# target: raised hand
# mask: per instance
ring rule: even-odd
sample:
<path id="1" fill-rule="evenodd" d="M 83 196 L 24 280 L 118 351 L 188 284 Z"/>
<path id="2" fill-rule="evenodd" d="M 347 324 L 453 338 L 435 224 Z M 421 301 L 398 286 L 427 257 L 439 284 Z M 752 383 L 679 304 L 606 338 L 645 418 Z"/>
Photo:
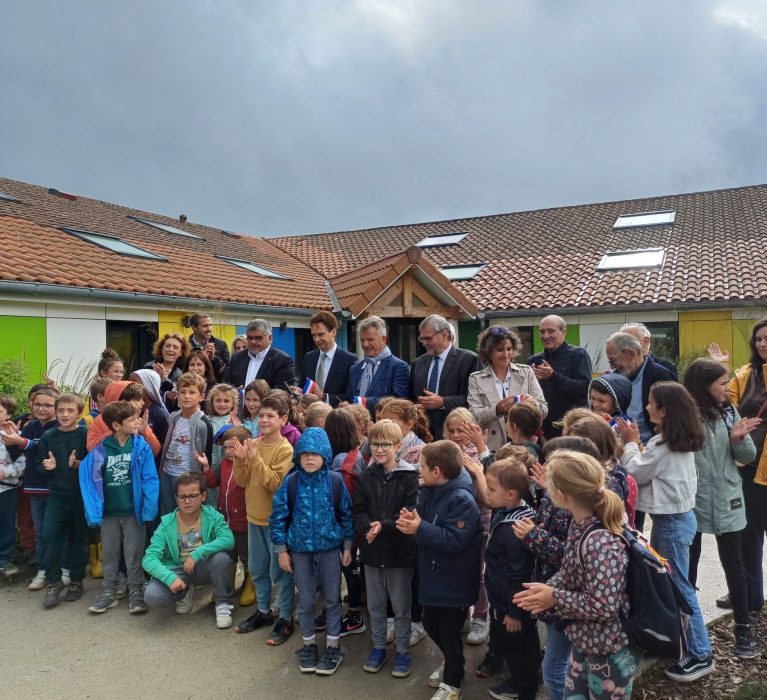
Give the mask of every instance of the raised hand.
<path id="1" fill-rule="evenodd" d="M 75 449 L 73 450 L 70 455 L 68 460 L 68 464 L 70 468 L 79 468 L 80 464 L 80 460 L 77 458 Z"/>
<path id="2" fill-rule="evenodd" d="M 206 472 L 210 470 L 210 466 L 207 457 L 204 453 L 200 453 L 195 450 L 194 453 L 195 460 L 199 463 L 203 472 Z"/>
<path id="3" fill-rule="evenodd" d="M 233 409 L 230 414 L 230 416 L 231 424 L 236 427 L 237 426 L 241 426 L 242 424 L 237 414 L 236 410 Z"/>
<path id="4" fill-rule="evenodd" d="M 733 425 L 730 435 L 731 440 L 738 442 L 742 440 L 748 434 L 754 430 L 761 422 L 761 418 L 742 418 Z"/>
<path id="5" fill-rule="evenodd" d="M 243 442 L 236 438 L 232 441 L 232 447 L 234 454 L 235 458 L 242 460 L 247 459 L 248 451 L 246 447 Z"/>
<path id="6" fill-rule="evenodd" d="M 638 426 L 634 421 L 630 422 L 619 416 L 616 420 L 616 430 L 625 443 L 632 443 L 640 444 L 641 441 Z"/>
<path id="7" fill-rule="evenodd" d="M 530 476 L 534 482 L 544 490 L 548 490 L 548 481 L 547 470 L 545 466 L 537 463 L 531 468 Z"/>
<path id="8" fill-rule="evenodd" d="M 725 365 L 729 363 L 729 354 L 727 350 L 722 350 L 717 343 L 712 342 L 708 345 L 707 350 L 710 358 Z"/>

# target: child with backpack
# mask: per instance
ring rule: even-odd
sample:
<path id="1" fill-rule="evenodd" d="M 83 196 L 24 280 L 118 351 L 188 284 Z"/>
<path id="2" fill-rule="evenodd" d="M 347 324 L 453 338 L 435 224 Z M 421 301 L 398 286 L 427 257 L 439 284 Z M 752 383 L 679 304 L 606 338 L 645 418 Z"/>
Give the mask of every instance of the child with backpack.
<path id="1" fill-rule="evenodd" d="M 295 468 L 285 479 L 275 494 L 269 524 L 270 537 L 282 570 L 293 575 L 299 594 L 298 616 L 303 638 L 303 646 L 297 653 L 301 673 L 333 675 L 344 658 L 340 646 L 341 619 L 340 590 L 341 566 L 350 564 L 353 530 L 350 498 L 339 474 L 330 470 L 331 450 L 326 434 L 322 428 L 307 428 L 294 446 Z M 314 628 L 315 596 L 318 582 L 325 600 L 327 625 L 326 648 L 319 660 Z M 336 495 L 340 487 L 340 503 Z"/>
<path id="2" fill-rule="evenodd" d="M 694 454 L 698 480 L 695 504 L 697 529 L 690 553 L 689 582 L 695 588 L 703 533 L 715 534 L 720 561 L 724 570 L 735 621 L 735 654 L 740 658 L 753 658 L 756 654 L 753 643 L 749 618 L 746 576 L 743 560 L 741 539 L 746 525 L 746 514 L 744 505 L 743 482 L 738 466 L 748 464 L 756 458 L 756 448 L 749 433 L 758 427 L 761 422 L 759 418 L 741 418 L 736 409 L 730 405 L 727 396 L 729 377 L 727 368 L 715 360 L 700 358 L 691 363 L 684 376 L 684 385 L 698 404 L 704 424 L 704 443 L 702 449 Z"/>
<path id="3" fill-rule="evenodd" d="M 687 389 L 675 382 L 657 382 L 650 390 L 647 411 L 658 433 L 643 447 L 637 425 L 618 418 L 617 428 L 625 444 L 623 464 L 638 484 L 637 509 L 652 515 L 651 546 L 669 562 L 672 579 L 681 592 L 692 613 L 689 617 L 685 653 L 680 661 L 664 671 L 668 677 L 679 682 L 691 682 L 713 671 L 715 666 L 711 645 L 694 589 L 688 580 L 690 547 L 696 533 L 695 506 L 697 475 L 694 453 L 702 448 L 704 443 L 703 426 L 698 407 Z"/>
<path id="4" fill-rule="evenodd" d="M 604 690 L 606 697 L 630 698 L 633 679 L 643 653 L 631 645 L 620 618 L 629 613 L 629 599 L 626 589 L 629 558 L 622 537 L 623 505 L 619 497 L 605 486 L 605 469 L 594 457 L 568 450 L 556 450 L 547 463 L 548 493 L 556 506 L 570 511 L 572 518 L 561 569 L 545 583 L 535 582 L 523 584 L 526 589 L 513 597 L 514 604 L 536 615 L 552 609 L 560 618 L 570 620 L 564 632 L 572 644 L 565 687 L 565 697 L 600 697 Z"/>

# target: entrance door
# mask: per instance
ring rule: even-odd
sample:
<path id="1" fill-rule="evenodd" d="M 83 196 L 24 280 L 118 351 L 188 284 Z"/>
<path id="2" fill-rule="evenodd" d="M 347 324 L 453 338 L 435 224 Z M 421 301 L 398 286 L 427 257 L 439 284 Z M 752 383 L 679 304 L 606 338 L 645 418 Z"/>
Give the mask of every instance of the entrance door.
<path id="1" fill-rule="evenodd" d="M 106 323 L 107 345 L 116 351 L 125 362 L 126 376 L 131 372 L 141 368 L 147 362 L 151 359 L 151 349 L 158 336 L 158 324 L 150 322 L 113 321 L 109 319 Z"/>
<path id="2" fill-rule="evenodd" d="M 423 318 L 409 319 L 385 319 L 388 327 L 388 344 L 393 354 L 408 363 L 410 363 L 425 351 L 418 340 L 419 332 L 419 325 Z"/>

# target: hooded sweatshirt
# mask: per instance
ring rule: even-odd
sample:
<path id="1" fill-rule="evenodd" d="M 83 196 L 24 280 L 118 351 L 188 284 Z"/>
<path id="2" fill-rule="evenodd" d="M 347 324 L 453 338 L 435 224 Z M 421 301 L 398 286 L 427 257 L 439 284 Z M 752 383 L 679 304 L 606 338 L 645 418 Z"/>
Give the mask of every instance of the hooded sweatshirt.
<path id="1" fill-rule="evenodd" d="M 616 373 L 610 373 L 594 379 L 590 382 L 588 390 L 589 396 L 592 388 L 596 388 L 598 392 L 610 395 L 613 399 L 616 409 L 612 417 L 617 417 L 628 418 L 627 413 L 632 397 L 632 385 L 630 380 L 622 374 Z"/>
<path id="2" fill-rule="evenodd" d="M 333 498 L 332 479 L 342 479 L 340 474 L 331 471 L 329 467 L 332 457 L 331 446 L 323 428 L 308 428 L 299 438 L 294 448 L 294 468 L 275 493 L 269 524 L 271 541 L 277 553 L 288 551 L 303 553 L 332 551 L 340 548 L 351 549 L 353 534 L 351 501 L 346 487 L 342 485 L 341 500 L 338 519 Z M 317 472 L 307 473 L 301 465 L 299 456 L 304 453 L 314 453 L 322 456 L 322 466 Z M 292 504 L 288 502 L 290 479 L 297 479 L 295 498 Z"/>

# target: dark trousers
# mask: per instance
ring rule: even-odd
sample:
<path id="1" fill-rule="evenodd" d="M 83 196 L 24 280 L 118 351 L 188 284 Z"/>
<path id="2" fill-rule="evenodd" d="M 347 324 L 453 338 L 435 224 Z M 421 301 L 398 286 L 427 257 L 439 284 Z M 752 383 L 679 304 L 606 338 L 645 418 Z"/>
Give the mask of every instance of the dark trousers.
<path id="1" fill-rule="evenodd" d="M 764 537 L 767 530 L 767 486 L 760 485 L 753 482 L 752 477 L 743 469 L 743 488 L 747 522 L 746 527 L 742 534 L 742 552 L 746 578 L 747 589 L 748 607 L 753 610 L 760 610 L 764 605 L 764 599 L 762 562 Z"/>
<path id="2" fill-rule="evenodd" d="M 538 674 L 541 663 L 540 644 L 535 621 L 529 618 L 522 621 L 522 628 L 519 632 L 511 633 L 506 630 L 503 612 L 491 608 L 490 615 L 491 629 L 494 629 L 499 651 L 505 661 L 513 682 L 519 693 L 519 700 L 535 700 L 538 687 Z"/>
<path id="3" fill-rule="evenodd" d="M 15 487 L 0 492 L 0 566 L 4 566 L 10 562 L 15 547 L 16 517 L 18 498 L 20 487 Z"/>
<path id="4" fill-rule="evenodd" d="M 742 553 L 742 531 L 723 533 L 715 537 L 720 561 L 724 572 L 736 624 L 749 624 L 747 590 L 746 575 Z M 697 580 L 697 569 L 701 551 L 702 533 L 698 532 L 695 536 L 690 551 L 690 562 L 688 579 L 694 588 Z"/>
<path id="5" fill-rule="evenodd" d="M 81 494 L 69 495 L 62 495 L 51 493 L 47 498 L 43 527 L 43 537 L 45 544 L 45 561 L 46 581 L 50 583 L 60 580 L 62 559 L 65 555 L 65 548 L 68 544 L 67 556 L 71 582 L 79 582 L 83 580 L 88 559 L 87 528 Z"/>
<path id="6" fill-rule="evenodd" d="M 346 583 L 348 595 L 348 607 L 353 610 L 359 610 L 361 607 L 361 601 L 364 582 L 363 584 L 362 568 L 359 559 L 359 551 L 355 546 L 352 550 L 352 560 L 349 566 L 342 567 L 342 572 Z"/>
<path id="7" fill-rule="evenodd" d="M 465 660 L 463 652 L 463 644 L 461 636 L 461 631 L 468 613 L 468 608 L 455 608 L 424 605 L 422 619 L 425 631 L 443 654 L 445 663 L 443 675 L 443 682 L 450 686 L 459 688 L 463 679 Z"/>

